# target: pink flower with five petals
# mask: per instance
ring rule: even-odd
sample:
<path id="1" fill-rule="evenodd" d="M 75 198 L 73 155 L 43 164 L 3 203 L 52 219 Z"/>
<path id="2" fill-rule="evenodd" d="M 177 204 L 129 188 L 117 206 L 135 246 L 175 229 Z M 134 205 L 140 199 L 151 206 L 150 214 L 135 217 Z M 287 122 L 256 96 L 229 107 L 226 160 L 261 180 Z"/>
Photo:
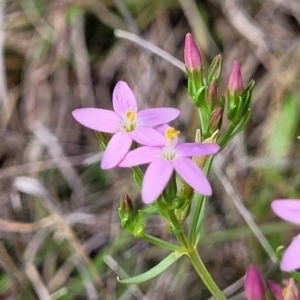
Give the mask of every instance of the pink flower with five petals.
<path id="1" fill-rule="evenodd" d="M 129 150 L 133 140 L 141 144 L 149 146 L 156 145 L 156 140 L 160 135 L 156 130 L 150 127 L 163 124 L 171 121 L 178 117 L 180 110 L 173 108 L 158 108 L 148 109 L 137 111 L 137 101 L 132 91 L 124 81 L 119 81 L 116 85 L 113 92 L 113 111 L 95 108 L 85 108 L 77 109 L 72 112 L 73 117 L 81 124 L 91 129 L 101 132 L 114 134 L 109 142 L 102 158 L 101 165 L 101 169 L 109 169 L 115 167 L 122 160 Z"/>
<path id="2" fill-rule="evenodd" d="M 156 200 L 163 191 L 171 177 L 174 170 L 197 192 L 204 195 L 211 195 L 212 192 L 211 187 L 206 177 L 200 168 L 190 159 L 187 157 L 207 155 L 216 153 L 219 149 L 218 145 L 214 143 L 204 143 L 200 144 L 196 143 L 186 143 L 178 144 L 177 136 L 180 133 L 173 128 L 164 125 L 157 129 L 164 132 L 164 135 L 160 134 L 160 137 L 156 135 L 152 140 L 156 140 L 156 146 L 142 146 L 128 153 L 118 166 L 123 167 L 130 167 L 150 163 L 150 164 L 146 171 L 142 186 L 142 198 L 144 203 L 149 204 Z"/>

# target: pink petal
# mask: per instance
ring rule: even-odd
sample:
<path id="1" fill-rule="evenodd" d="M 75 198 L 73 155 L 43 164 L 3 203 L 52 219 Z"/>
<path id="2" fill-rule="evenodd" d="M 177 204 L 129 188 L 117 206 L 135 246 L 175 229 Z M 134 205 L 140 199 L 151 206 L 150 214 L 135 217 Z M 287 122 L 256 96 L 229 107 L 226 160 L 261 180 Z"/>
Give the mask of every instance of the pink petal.
<path id="1" fill-rule="evenodd" d="M 118 163 L 122 160 L 129 150 L 132 143 L 132 139 L 129 134 L 124 132 L 120 131 L 113 136 L 109 142 L 105 151 L 102 158 L 101 164 L 101 168 L 104 169 L 109 169 L 114 167 L 118 165 Z"/>
<path id="2" fill-rule="evenodd" d="M 166 124 L 161 124 L 163 125 L 160 125 L 156 127 L 156 131 L 157 131 L 164 136 L 165 140 L 165 144 L 167 141 L 165 137 L 165 132 L 169 127 L 170 129 L 170 126 Z M 178 137 L 176 137 L 171 143 L 171 144 L 175 149 L 175 147 L 178 143 Z"/>
<path id="3" fill-rule="evenodd" d="M 294 199 L 277 199 L 279 200 L 275 200 L 271 203 L 271 207 L 275 214 L 276 214 L 281 218 L 292 223 L 300 225 L 300 200 Z"/>
<path id="4" fill-rule="evenodd" d="M 116 113 L 123 117 L 126 112 L 131 108 L 133 111 L 137 112 L 137 102 L 135 97 L 132 91 L 129 87 L 126 82 L 122 81 L 119 81 L 116 85 L 113 92 L 113 106 Z"/>
<path id="5" fill-rule="evenodd" d="M 167 123 L 175 119 L 179 116 L 180 112 L 178 109 L 172 108 L 155 108 L 151 109 L 146 109 L 138 112 L 138 122 L 140 126 L 154 126 Z"/>
<path id="6" fill-rule="evenodd" d="M 157 158 L 151 163 L 146 171 L 143 182 L 142 189 L 142 198 L 144 203 L 149 204 L 156 200 L 162 192 L 166 186 L 172 174 L 173 168 L 171 162 L 161 158 Z"/>
<path id="7" fill-rule="evenodd" d="M 165 132 L 170 126 L 166 124 L 161 124 L 163 125 L 158 125 L 156 128 L 157 131 L 164 136 Z"/>
<path id="8" fill-rule="evenodd" d="M 153 161 L 161 150 L 159 147 L 152 147 L 144 146 L 136 149 L 132 151 L 130 151 L 118 165 L 120 167 L 130 167 L 149 163 Z"/>
<path id="9" fill-rule="evenodd" d="M 300 250 L 300 234 L 295 238 L 294 238 L 292 242 L 289 247 L 288 247 L 284 253 L 281 261 L 280 268 L 282 271 L 289 272 L 293 271 L 300 268 L 300 254 L 299 256 Z"/>
<path id="10" fill-rule="evenodd" d="M 114 112 L 113 111 L 95 108 L 82 108 L 80 109 L 75 109 L 72 114 L 76 121 L 85 126 L 94 130 L 102 132 L 111 133 L 115 133 L 119 131 L 121 126 L 121 117 Z"/>
<path id="11" fill-rule="evenodd" d="M 165 140 L 164 136 L 154 129 L 149 127 L 137 127 L 135 130 L 130 133 L 131 136 L 133 140 L 134 140 L 140 144 L 148 146 L 161 146 L 165 145 L 166 140 Z"/>
<path id="12" fill-rule="evenodd" d="M 216 153 L 219 149 L 219 147 L 217 144 L 213 143 L 185 143 L 177 145 L 176 149 L 177 153 L 183 156 L 199 156 L 212 154 Z"/>
<path id="13" fill-rule="evenodd" d="M 275 282 L 271 280 L 268 281 L 269 288 L 271 292 L 274 296 L 276 300 L 284 300 L 283 293 L 283 289 Z"/>
<path id="14" fill-rule="evenodd" d="M 206 177 L 200 168 L 195 164 L 188 158 L 180 156 L 172 161 L 172 163 L 177 173 L 193 188 L 200 194 L 205 195 L 211 195 L 212 192 L 211 187 Z"/>

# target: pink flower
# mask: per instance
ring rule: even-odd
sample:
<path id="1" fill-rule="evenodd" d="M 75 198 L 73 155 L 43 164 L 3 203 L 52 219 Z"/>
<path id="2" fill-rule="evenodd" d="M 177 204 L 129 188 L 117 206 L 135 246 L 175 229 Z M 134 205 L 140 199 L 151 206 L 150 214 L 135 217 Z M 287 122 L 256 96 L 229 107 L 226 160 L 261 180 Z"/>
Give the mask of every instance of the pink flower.
<path id="1" fill-rule="evenodd" d="M 272 210 L 281 218 L 292 223 L 300 225 L 300 200 L 292 199 L 279 199 L 273 201 L 271 205 Z M 290 272 L 300 268 L 300 234 L 295 238 L 290 245 L 286 250 L 283 255 L 281 262 L 280 267 L 282 271 Z"/>
<path id="2" fill-rule="evenodd" d="M 202 60 L 200 52 L 191 34 L 187 32 L 185 39 L 184 58 L 186 66 L 189 71 L 195 71 L 199 72 L 201 69 Z"/>
<path id="3" fill-rule="evenodd" d="M 242 93 L 243 89 L 243 82 L 240 67 L 238 62 L 236 61 L 234 61 L 232 69 L 230 76 L 228 85 L 228 89 L 231 95 L 232 94 L 236 93 L 239 95 Z"/>
<path id="4" fill-rule="evenodd" d="M 270 280 L 268 282 L 270 290 L 274 296 L 276 300 L 299 300 L 299 297 L 297 285 L 295 283 L 294 279 L 290 278 L 292 279 L 286 280 L 284 281 L 285 287 L 283 288 L 275 282 Z"/>
<path id="5" fill-rule="evenodd" d="M 246 298 L 248 300 L 264 300 L 265 298 L 265 287 L 263 279 L 261 274 L 254 264 L 250 264 L 247 269 L 245 278 L 244 287 Z"/>
<path id="6" fill-rule="evenodd" d="M 177 118 L 180 113 L 178 109 L 172 108 L 158 108 L 148 109 L 137 111 L 137 101 L 132 91 L 124 81 L 119 81 L 116 85 L 113 92 L 113 105 L 114 111 L 95 108 L 85 108 L 77 109 L 72 112 L 73 117 L 81 124 L 96 131 L 104 132 L 114 134 L 108 144 L 103 156 L 101 164 L 101 169 L 109 169 L 114 167 L 122 160 L 129 150 L 133 140 L 141 144 L 150 146 L 153 145 L 153 140 L 159 133 L 154 129 L 149 127 L 155 126 L 169 122 Z"/>
<path id="7" fill-rule="evenodd" d="M 200 144 L 194 143 L 188 143 L 178 144 L 178 140 L 177 138 L 179 131 L 165 125 L 157 129 L 165 135 L 160 134 L 160 137 L 156 136 L 152 138 L 157 142 L 157 146 L 143 146 L 128 153 L 118 166 L 123 167 L 130 167 L 142 164 L 150 163 L 145 174 L 142 187 L 142 198 L 145 204 L 151 203 L 156 200 L 163 191 L 167 184 L 174 170 L 193 188 L 199 193 L 205 195 L 211 195 L 212 192 L 210 184 L 204 174 L 198 166 L 187 157 L 214 154 L 219 150 L 219 145 L 212 143 L 204 143 Z"/>

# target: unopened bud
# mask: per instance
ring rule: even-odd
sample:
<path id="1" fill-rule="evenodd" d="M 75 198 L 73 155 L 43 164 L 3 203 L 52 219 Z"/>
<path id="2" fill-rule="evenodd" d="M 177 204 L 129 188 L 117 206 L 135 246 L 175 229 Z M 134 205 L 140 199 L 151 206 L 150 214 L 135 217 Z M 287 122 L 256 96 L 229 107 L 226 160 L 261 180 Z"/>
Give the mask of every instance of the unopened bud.
<path id="1" fill-rule="evenodd" d="M 275 298 L 277 300 L 284 300 L 283 294 L 283 290 L 280 285 L 275 282 L 271 280 L 268 281 L 269 288 L 271 292 Z"/>
<path id="2" fill-rule="evenodd" d="M 263 279 L 261 274 L 257 268 L 253 265 L 251 263 L 247 269 L 245 278 L 244 287 L 246 298 L 248 300 L 264 300 L 265 298 L 265 287 Z"/>
<path id="3" fill-rule="evenodd" d="M 208 87 L 207 94 L 207 103 L 213 107 L 216 107 L 214 106 L 218 105 L 219 100 L 218 97 L 218 89 L 215 83 L 216 82 L 211 82 Z"/>
<path id="4" fill-rule="evenodd" d="M 135 213 L 133 205 L 131 200 L 127 194 L 123 194 L 120 198 L 120 205 L 118 211 L 121 222 L 122 227 L 127 228 L 131 225 L 133 220 L 134 220 Z"/>
<path id="5" fill-rule="evenodd" d="M 243 92 L 243 82 L 240 67 L 238 62 L 236 61 L 234 61 L 231 73 L 229 78 L 228 89 L 230 94 L 235 94 L 235 93 L 239 95 Z"/>
<path id="6" fill-rule="evenodd" d="M 202 62 L 201 54 L 191 34 L 187 32 L 185 39 L 184 58 L 186 66 L 189 71 L 194 72 L 192 71 L 200 72 L 201 68 Z"/>
<path id="7" fill-rule="evenodd" d="M 120 206 L 124 214 L 128 214 L 133 211 L 133 205 L 131 200 L 127 194 L 123 194 L 120 199 Z"/>
<path id="8" fill-rule="evenodd" d="M 222 57 L 220 54 L 215 57 L 210 66 L 208 72 L 208 82 L 215 82 L 217 83 L 220 77 L 222 68 Z"/>
<path id="9" fill-rule="evenodd" d="M 222 117 L 223 111 L 221 107 L 219 107 L 213 111 L 210 121 L 209 129 L 213 132 L 214 132 L 219 129 L 220 129 L 222 122 Z"/>

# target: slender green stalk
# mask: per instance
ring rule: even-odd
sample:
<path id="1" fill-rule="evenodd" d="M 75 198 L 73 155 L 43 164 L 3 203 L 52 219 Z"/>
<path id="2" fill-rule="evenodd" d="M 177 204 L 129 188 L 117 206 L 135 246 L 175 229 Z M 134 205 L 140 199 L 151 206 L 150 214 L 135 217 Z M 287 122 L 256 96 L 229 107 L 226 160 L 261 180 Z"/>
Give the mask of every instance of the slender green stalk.
<path id="1" fill-rule="evenodd" d="M 140 239 L 142 239 L 148 242 L 158 246 L 162 248 L 163 248 L 174 251 L 178 251 L 182 250 L 182 247 L 178 245 L 175 245 L 166 241 L 160 239 L 151 235 L 147 234 L 146 234 Z"/>
<path id="2" fill-rule="evenodd" d="M 194 206 L 192 207 L 191 214 L 191 220 L 189 225 L 188 238 L 188 243 L 193 247 L 196 245 L 197 241 L 196 237 L 197 233 L 196 231 L 198 226 L 197 226 L 201 211 L 204 197 L 203 195 L 196 195 L 194 199 Z"/>
<path id="3" fill-rule="evenodd" d="M 230 126 L 228 130 L 226 132 L 219 144 L 220 146 L 220 150 L 224 148 L 228 141 L 232 133 L 236 127 L 235 125 L 231 124 L 230 125 Z"/>
<path id="4" fill-rule="evenodd" d="M 192 248 L 187 254 L 195 270 L 205 285 L 211 293 L 215 300 L 226 300 L 226 298 L 216 284 L 210 275 L 202 261 L 196 249 L 197 248 Z"/>
<path id="5" fill-rule="evenodd" d="M 197 243 L 199 239 L 199 227 L 198 229 L 199 220 L 202 216 L 201 212 L 203 204 L 203 201 L 205 196 L 197 194 L 194 197 L 194 205 L 191 210 L 191 217 L 189 227 L 188 238 L 188 242 L 192 247 L 196 246 Z M 206 174 L 208 175 L 210 171 L 212 164 L 214 156 L 211 156 L 208 161 L 206 165 Z"/>

